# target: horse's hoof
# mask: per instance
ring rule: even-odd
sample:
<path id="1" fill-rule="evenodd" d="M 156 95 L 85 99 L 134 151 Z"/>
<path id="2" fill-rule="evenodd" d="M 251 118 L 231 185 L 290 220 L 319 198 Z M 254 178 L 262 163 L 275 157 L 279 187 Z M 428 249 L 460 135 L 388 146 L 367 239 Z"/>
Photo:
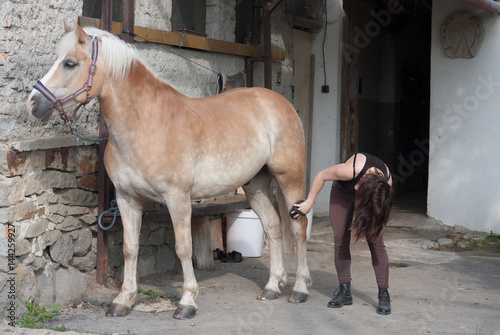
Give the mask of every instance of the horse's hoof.
<path id="1" fill-rule="evenodd" d="M 257 298 L 257 300 L 274 300 L 278 298 L 280 294 L 279 292 L 275 292 L 267 289 L 264 289 L 259 295 Z"/>
<path id="2" fill-rule="evenodd" d="M 124 305 L 113 303 L 109 308 L 106 313 L 106 316 L 111 317 L 118 317 L 125 316 L 130 313 L 131 308 Z"/>
<path id="3" fill-rule="evenodd" d="M 184 320 L 186 319 L 190 319 L 194 317 L 196 313 L 196 309 L 194 307 L 190 306 L 179 306 L 174 313 L 173 316 L 174 319 Z"/>
<path id="4" fill-rule="evenodd" d="M 306 293 L 296 292 L 294 291 L 290 297 L 288 301 L 288 302 L 293 303 L 301 303 L 306 302 L 308 298 L 308 294 Z"/>

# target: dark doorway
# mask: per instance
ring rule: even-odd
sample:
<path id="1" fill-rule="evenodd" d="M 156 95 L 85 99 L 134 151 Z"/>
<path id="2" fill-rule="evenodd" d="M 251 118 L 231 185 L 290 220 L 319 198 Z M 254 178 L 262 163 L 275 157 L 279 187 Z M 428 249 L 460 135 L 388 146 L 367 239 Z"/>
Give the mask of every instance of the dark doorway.
<path id="1" fill-rule="evenodd" d="M 375 154 L 383 159 L 389 165 L 394 177 L 396 194 L 412 192 L 419 193 L 419 199 L 427 192 L 428 172 L 428 152 L 429 124 L 431 24 L 431 11 L 432 1 L 361 1 L 359 12 L 359 24 L 356 29 L 354 43 L 359 52 L 359 87 L 358 146 L 359 150 Z"/>

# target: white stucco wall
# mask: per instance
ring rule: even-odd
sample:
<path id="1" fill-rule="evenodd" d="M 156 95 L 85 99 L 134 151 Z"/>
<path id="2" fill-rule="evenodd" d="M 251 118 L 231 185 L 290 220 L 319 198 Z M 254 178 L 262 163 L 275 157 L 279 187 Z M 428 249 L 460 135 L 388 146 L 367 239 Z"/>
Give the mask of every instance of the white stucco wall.
<path id="1" fill-rule="evenodd" d="M 428 207 L 428 214 L 448 225 L 459 225 L 475 230 L 500 233 L 500 157 L 498 148 L 500 147 L 500 50 L 498 42 L 500 38 L 500 18 L 485 11 L 455 0 L 444 0 L 433 3 L 432 26 L 430 131 Z M 441 44 L 440 35 L 442 23 L 451 15 L 462 10 L 471 13 L 480 18 L 485 30 L 485 38 L 477 56 L 471 59 L 451 59 L 445 55 Z M 426 149 L 422 147 L 425 154 Z"/>
<path id="2" fill-rule="evenodd" d="M 324 29 L 320 32 L 313 35 L 312 51 L 315 56 L 314 97 L 313 107 L 314 105 L 312 132 L 311 175 L 311 181 L 318 172 L 332 165 L 339 163 L 340 151 L 340 95 L 341 63 L 342 3 L 338 0 L 327 0 L 327 12 L 328 18 L 326 39 L 324 47 L 325 53 L 325 61 L 327 80 L 326 84 L 329 85 L 329 93 L 322 93 L 321 88 L 325 83 L 322 52 L 323 47 Z M 318 196 L 314 208 L 314 216 L 324 216 L 329 214 L 329 201 L 331 182 L 327 182 Z"/>

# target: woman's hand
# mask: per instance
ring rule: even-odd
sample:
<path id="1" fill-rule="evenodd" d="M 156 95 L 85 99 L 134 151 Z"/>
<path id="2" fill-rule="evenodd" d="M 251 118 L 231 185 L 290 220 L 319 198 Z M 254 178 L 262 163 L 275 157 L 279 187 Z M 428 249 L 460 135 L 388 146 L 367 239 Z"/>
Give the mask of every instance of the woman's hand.
<path id="1" fill-rule="evenodd" d="M 301 212 L 305 215 L 305 214 L 309 213 L 309 212 L 313 206 L 313 203 L 310 202 L 306 200 L 299 204 L 299 203 L 294 204 L 294 208 L 295 207 Z M 292 209 L 291 213 L 294 219 L 299 219 L 302 215 Z"/>

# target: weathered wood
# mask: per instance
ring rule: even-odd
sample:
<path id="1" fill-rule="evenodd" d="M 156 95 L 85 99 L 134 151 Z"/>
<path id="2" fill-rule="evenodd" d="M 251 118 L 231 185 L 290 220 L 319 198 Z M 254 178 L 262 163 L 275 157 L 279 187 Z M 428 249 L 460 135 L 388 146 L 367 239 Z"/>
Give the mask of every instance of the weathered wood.
<path id="1" fill-rule="evenodd" d="M 229 198 L 196 204 L 192 204 L 192 217 L 198 217 L 222 214 L 240 209 L 250 208 L 245 196 L 246 195 L 236 195 Z M 167 208 L 162 208 L 161 210 L 152 212 L 144 212 L 142 220 L 143 224 L 157 220 L 171 218 Z M 106 213 L 102 219 L 102 223 L 107 225 L 113 221 L 113 213 Z M 120 223 L 120 215 L 118 214 L 116 223 Z"/>
<path id="2" fill-rule="evenodd" d="M 214 269 L 214 262 L 212 252 L 209 220 L 207 216 L 202 217 L 196 217 L 192 219 L 192 234 L 193 256 L 193 262 L 195 267 L 200 270 L 210 270 Z"/>
<path id="3" fill-rule="evenodd" d="M 211 244 L 211 250 L 219 249 L 224 250 L 223 241 L 222 226 L 222 222 L 221 218 L 217 218 L 209 221 L 209 225 Z"/>
<path id="4" fill-rule="evenodd" d="M 138 26 L 134 26 L 134 33 L 136 34 L 135 41 L 143 41 L 145 40 L 156 43 L 178 46 L 182 46 L 182 48 L 189 48 L 214 52 L 257 58 L 264 56 L 264 48 L 262 47 L 213 39 L 176 32 L 165 31 Z M 84 26 L 90 26 L 99 28 L 101 24 L 99 19 L 84 17 L 80 17 L 79 22 Z M 286 51 L 272 49 L 271 54 L 272 60 L 281 61 L 285 60 Z M 112 22 L 112 32 L 115 34 L 122 34 L 124 24 L 116 22 Z"/>

